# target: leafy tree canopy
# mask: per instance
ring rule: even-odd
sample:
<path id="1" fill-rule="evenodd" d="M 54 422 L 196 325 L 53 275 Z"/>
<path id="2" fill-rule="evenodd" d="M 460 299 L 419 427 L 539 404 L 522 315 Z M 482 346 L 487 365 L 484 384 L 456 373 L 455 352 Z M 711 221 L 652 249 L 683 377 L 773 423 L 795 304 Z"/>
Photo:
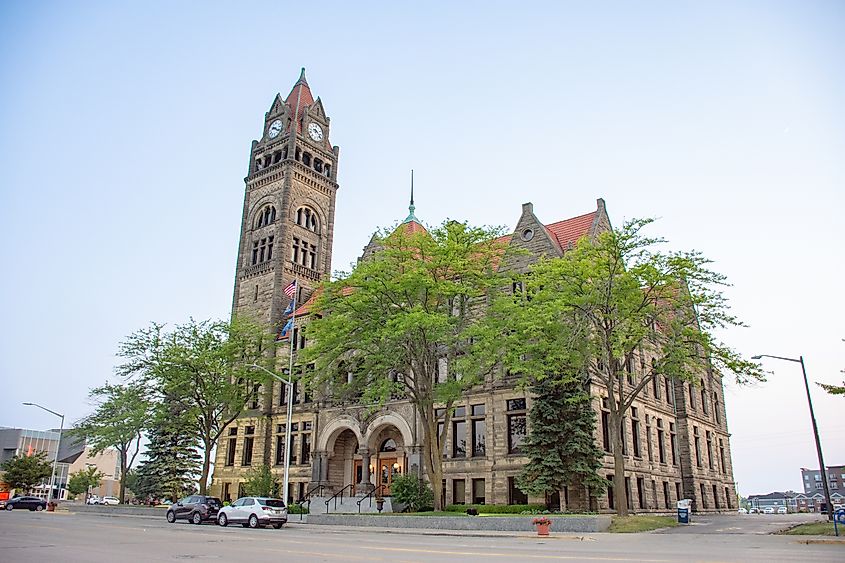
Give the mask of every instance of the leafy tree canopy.
<path id="1" fill-rule="evenodd" d="M 68 492 L 74 496 L 87 493 L 90 488 L 97 487 L 104 476 L 95 466 L 90 466 L 86 468 L 70 474 L 67 486 Z"/>
<path id="2" fill-rule="evenodd" d="M 275 497 L 279 496 L 280 485 L 269 465 L 264 464 L 251 468 L 245 475 L 246 478 L 243 484 L 246 496 Z"/>
<path id="3" fill-rule="evenodd" d="M 257 386 L 264 382 L 264 376 L 249 365 L 263 361 L 269 345 L 269 332 L 258 324 L 245 318 L 236 318 L 232 322 L 190 321 L 167 332 L 160 324 L 154 324 L 131 335 L 121 344 L 118 355 L 125 360 L 117 369 L 119 374 L 143 383 L 157 402 L 167 401 L 173 404 L 187 434 L 202 446 L 202 461 L 199 486 L 200 494 L 206 493 L 211 464 L 211 454 L 218 439 L 228 424 L 234 420 L 257 391 Z"/>
<path id="4" fill-rule="evenodd" d="M 305 329 L 310 343 L 300 358 L 302 363 L 315 362 L 316 370 L 306 376 L 311 384 L 327 384 L 333 397 L 341 397 L 346 393 L 361 394 L 364 403 L 382 404 L 391 397 L 405 397 L 416 406 L 423 423 L 422 433 L 429 481 L 439 483 L 442 477 L 442 445 L 449 424 L 450 408 L 463 390 L 477 383 L 484 374 L 480 365 L 464 360 L 469 347 L 468 330 L 479 321 L 479 311 L 489 289 L 497 283 L 496 265 L 504 249 L 497 237 L 501 231 L 451 221 L 429 231 L 416 231 L 404 225 L 378 239 L 379 250 L 357 264 L 353 271 L 325 285 L 312 310 L 314 314 Z M 434 404 L 447 407 L 442 433 L 438 433 Z M 353 381 L 347 385 L 347 373 L 352 373 Z M 436 506 L 441 507 L 442 499 L 436 498 Z M 439 497 L 439 486 L 434 493 Z"/>
<path id="5" fill-rule="evenodd" d="M 47 453 L 42 451 L 32 455 L 18 454 L 4 462 L 0 466 L 3 472 L 3 481 L 11 488 L 23 491 L 28 491 L 46 479 L 49 479 L 52 473 L 52 462 L 47 460 Z"/>

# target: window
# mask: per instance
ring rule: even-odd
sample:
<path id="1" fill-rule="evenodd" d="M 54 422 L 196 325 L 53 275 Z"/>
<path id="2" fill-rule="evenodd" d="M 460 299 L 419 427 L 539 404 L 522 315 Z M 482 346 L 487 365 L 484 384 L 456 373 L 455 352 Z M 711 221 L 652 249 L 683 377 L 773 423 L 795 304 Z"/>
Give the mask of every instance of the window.
<path id="1" fill-rule="evenodd" d="M 253 452 L 254 438 L 253 434 L 255 429 L 254 426 L 248 426 L 245 428 L 244 449 L 243 447 L 242 464 L 244 466 L 250 466 L 252 462 Z"/>
<path id="2" fill-rule="evenodd" d="M 666 463 L 666 461 L 664 435 L 663 420 L 661 419 L 657 419 L 657 431 L 658 453 L 659 462 L 662 463 Z"/>
<path id="3" fill-rule="evenodd" d="M 652 380 L 652 385 L 654 397 L 657 400 L 661 399 L 660 384 L 659 379 L 659 375 L 654 374 Z"/>
<path id="4" fill-rule="evenodd" d="M 647 450 L 648 460 L 653 462 L 652 430 L 650 423 L 650 419 L 649 415 L 646 415 L 646 434 Z"/>
<path id="5" fill-rule="evenodd" d="M 634 457 L 639 458 L 641 457 L 640 438 L 640 422 L 638 416 L 638 409 L 632 406 L 631 411 L 632 422 L 631 420 L 633 447 L 633 453 Z"/>
<path id="6" fill-rule="evenodd" d="M 721 509 L 718 493 L 717 485 L 713 484 L 715 485 L 712 485 L 712 491 L 713 495 L 714 505 L 717 510 Z"/>
<path id="7" fill-rule="evenodd" d="M 250 408 L 255 409 L 259 408 L 259 398 L 260 384 L 257 383 L 253 384 L 251 396 L 250 401 Z"/>
<path id="8" fill-rule="evenodd" d="M 723 440 L 719 438 L 719 446 L 720 466 L 722 474 L 726 473 L 725 454 L 725 450 Z"/>
<path id="9" fill-rule="evenodd" d="M 607 475 L 606 477 L 608 482 L 607 487 L 608 505 L 611 510 L 615 509 L 614 486 L 613 479 L 614 481 L 614 475 Z"/>
<path id="10" fill-rule="evenodd" d="M 319 226 L 316 212 L 308 207 L 300 207 L 296 213 L 296 224 L 307 229 L 308 230 L 316 233 L 319 232 Z"/>
<path id="11" fill-rule="evenodd" d="M 707 451 L 708 465 L 709 469 L 714 469 L 713 456 L 713 439 L 711 431 L 706 431 L 706 443 Z"/>
<path id="12" fill-rule="evenodd" d="M 271 260 L 273 251 L 274 241 L 274 236 L 270 234 L 270 236 L 262 238 L 253 242 L 251 261 L 251 265 L 253 265 Z"/>
<path id="13" fill-rule="evenodd" d="M 301 449 L 301 453 L 300 464 L 307 464 L 310 462 L 311 444 L 311 434 L 307 433 L 300 434 Z"/>
<path id="14" fill-rule="evenodd" d="M 255 225 L 255 228 L 259 228 L 270 225 L 275 222 L 276 218 L 276 208 L 271 205 L 267 205 L 262 208 L 257 217 Z"/>
<path id="15" fill-rule="evenodd" d="M 277 435 L 276 438 L 275 465 L 280 465 L 284 464 L 284 435 Z"/>
<path id="16" fill-rule="evenodd" d="M 508 477 L 508 505 L 521 504 L 527 504 L 528 500 L 527 495 L 516 486 L 516 477 Z"/>
<path id="17" fill-rule="evenodd" d="M 234 466 L 237 444 L 237 438 L 238 428 L 229 428 L 229 434 L 230 438 L 228 440 L 227 454 L 225 466 Z"/>
<path id="18" fill-rule="evenodd" d="M 481 404 L 471 406 L 472 443 L 472 456 L 486 456 L 486 432 L 485 405 Z"/>
<path id="19" fill-rule="evenodd" d="M 677 436 L 674 423 L 670 422 L 669 424 L 670 434 L 670 443 L 672 458 L 672 465 L 678 465 L 677 458 L 678 454 L 677 449 Z"/>
<path id="20" fill-rule="evenodd" d="M 688 386 L 689 390 L 689 409 L 691 410 L 695 410 L 696 406 L 695 405 L 695 390 L 694 386 L 692 382 L 690 382 Z"/>
<path id="21" fill-rule="evenodd" d="M 527 434 L 526 400 L 522 398 L 507 401 L 508 448 L 508 452 L 512 454 L 517 454 L 521 453 L 521 446 Z"/>
<path id="22" fill-rule="evenodd" d="M 670 404 L 674 404 L 673 396 L 673 389 L 671 381 L 668 376 L 664 376 L 665 396 L 666 402 Z"/>
<path id="23" fill-rule="evenodd" d="M 485 504 L 485 479 L 472 479 L 472 504 Z"/>
<path id="24" fill-rule="evenodd" d="M 718 393 L 715 390 L 713 393 L 713 411 L 715 420 L 717 424 L 720 424 L 719 405 Z"/>
<path id="25" fill-rule="evenodd" d="M 708 504 L 706 490 L 705 485 L 702 483 L 700 486 L 701 503 L 703 508 L 707 509 L 708 508 Z"/>
<path id="26" fill-rule="evenodd" d="M 702 378 L 701 383 L 700 395 L 701 399 L 701 406 L 703 414 L 706 416 L 710 413 L 708 413 L 707 394 L 706 389 L 704 385 L 704 381 Z"/>
<path id="27" fill-rule="evenodd" d="M 702 467 L 702 462 L 700 445 L 700 441 L 699 430 L 697 426 L 693 426 L 694 434 L 694 447 L 696 460 L 696 464 L 698 467 Z"/>
<path id="28" fill-rule="evenodd" d="M 466 504 L 466 498 L 465 481 L 462 479 L 454 479 L 452 482 L 453 504 Z"/>
<path id="29" fill-rule="evenodd" d="M 453 420 L 452 425 L 453 425 L 452 430 L 452 458 L 461 458 L 466 457 L 466 420 Z"/>
<path id="30" fill-rule="evenodd" d="M 663 485 L 664 508 L 669 508 L 671 502 L 669 488 L 669 483 L 664 480 Z"/>
<path id="31" fill-rule="evenodd" d="M 677 500 L 681 500 L 682 499 L 681 484 L 680 482 L 676 482 L 675 485 L 676 498 Z"/>
<path id="32" fill-rule="evenodd" d="M 645 509 L 645 482 L 643 477 L 637 477 L 636 482 L 637 480 L 637 485 L 638 505 L 640 509 Z"/>
<path id="33" fill-rule="evenodd" d="M 727 487 L 724 488 L 726 502 L 729 509 L 733 509 L 732 494 L 731 496 L 730 489 Z"/>
<path id="34" fill-rule="evenodd" d="M 601 424 L 602 426 L 602 438 L 603 448 L 605 452 L 610 453 L 611 451 L 611 447 L 609 427 L 609 412 L 607 409 L 607 398 L 602 398 Z"/>

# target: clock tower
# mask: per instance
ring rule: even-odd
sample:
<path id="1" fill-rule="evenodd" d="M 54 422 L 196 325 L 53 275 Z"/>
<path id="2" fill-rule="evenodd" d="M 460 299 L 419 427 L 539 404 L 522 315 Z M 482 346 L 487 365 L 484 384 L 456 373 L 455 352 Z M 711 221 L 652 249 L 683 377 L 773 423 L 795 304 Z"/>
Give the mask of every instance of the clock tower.
<path id="1" fill-rule="evenodd" d="M 277 94 L 264 118 L 260 139 L 252 141 L 247 175 L 245 179 L 245 194 L 232 309 L 233 315 L 245 313 L 278 331 L 289 299 L 282 290 L 294 279 L 298 280 L 297 304 L 304 304 L 318 283 L 330 275 L 337 179 L 338 148 L 329 142 L 330 120 L 326 115 L 320 98 L 314 99 L 303 70 L 286 99 Z"/>

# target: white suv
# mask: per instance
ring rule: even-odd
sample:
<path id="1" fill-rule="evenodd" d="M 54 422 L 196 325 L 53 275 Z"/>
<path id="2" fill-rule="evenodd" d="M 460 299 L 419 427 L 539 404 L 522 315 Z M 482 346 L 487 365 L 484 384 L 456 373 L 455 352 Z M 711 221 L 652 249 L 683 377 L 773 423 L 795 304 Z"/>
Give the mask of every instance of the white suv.
<path id="1" fill-rule="evenodd" d="M 118 498 L 111 496 L 107 496 L 102 498 L 101 504 L 106 505 L 118 505 L 120 504 L 120 500 Z"/>

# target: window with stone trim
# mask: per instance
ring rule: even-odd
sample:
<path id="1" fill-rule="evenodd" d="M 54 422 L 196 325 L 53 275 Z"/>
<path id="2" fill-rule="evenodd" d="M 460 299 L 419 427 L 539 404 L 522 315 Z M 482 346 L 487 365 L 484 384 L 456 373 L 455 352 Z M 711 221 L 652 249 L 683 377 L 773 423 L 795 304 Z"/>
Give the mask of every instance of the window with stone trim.
<path id="1" fill-rule="evenodd" d="M 482 457 L 486 455 L 486 419 L 485 415 L 486 411 L 484 404 L 470 406 L 470 419 L 472 439 L 471 444 L 472 444 L 471 455 L 475 457 Z"/>
<path id="2" fill-rule="evenodd" d="M 245 434 L 241 466 L 249 466 L 252 464 L 254 441 L 254 436 L 255 426 L 246 426 L 244 433 Z"/>
<path id="3" fill-rule="evenodd" d="M 678 449 L 676 428 L 674 423 L 670 422 L 669 424 L 670 436 L 670 442 L 672 461 L 672 465 L 678 465 Z"/>
<path id="4" fill-rule="evenodd" d="M 269 235 L 271 236 L 261 238 L 261 239 L 253 241 L 251 260 L 251 265 L 254 265 L 272 260 L 273 255 L 274 239 L 274 235 Z"/>
<path id="5" fill-rule="evenodd" d="M 306 267 L 313 270 L 317 267 L 317 246 L 307 240 L 297 237 L 293 237 L 293 241 L 291 249 L 291 261 L 296 264 Z"/>
<path id="6" fill-rule="evenodd" d="M 317 214 L 314 210 L 306 206 L 304 206 L 297 209 L 295 219 L 296 224 L 312 232 L 319 233 L 319 222 Z"/>
<path id="7" fill-rule="evenodd" d="M 700 442 L 699 428 L 695 425 L 693 428 L 694 452 L 695 450 L 696 464 L 698 468 L 703 466 L 701 453 Z"/>
<path id="8" fill-rule="evenodd" d="M 636 459 L 641 457 L 640 430 L 640 421 L 638 415 L 638 409 L 635 407 L 631 407 L 631 419 L 632 437 L 633 455 Z"/>
<path id="9" fill-rule="evenodd" d="M 276 208 L 272 205 L 265 205 L 258 214 L 256 218 L 255 224 L 255 228 L 261 228 L 269 225 L 275 223 L 276 219 Z"/>
<path id="10" fill-rule="evenodd" d="M 506 401 L 508 438 L 508 452 L 511 454 L 518 454 L 522 453 L 521 446 L 527 435 L 527 407 L 525 398 L 519 398 Z"/>
<path id="11" fill-rule="evenodd" d="M 237 440 L 238 428 L 234 427 L 229 429 L 229 437 L 227 447 L 227 453 L 225 465 L 228 466 L 234 466 L 237 446 Z"/>
<path id="12" fill-rule="evenodd" d="M 658 454 L 658 458 L 660 463 L 666 463 L 664 432 L 663 420 L 659 418 L 657 420 L 657 432 Z"/>

